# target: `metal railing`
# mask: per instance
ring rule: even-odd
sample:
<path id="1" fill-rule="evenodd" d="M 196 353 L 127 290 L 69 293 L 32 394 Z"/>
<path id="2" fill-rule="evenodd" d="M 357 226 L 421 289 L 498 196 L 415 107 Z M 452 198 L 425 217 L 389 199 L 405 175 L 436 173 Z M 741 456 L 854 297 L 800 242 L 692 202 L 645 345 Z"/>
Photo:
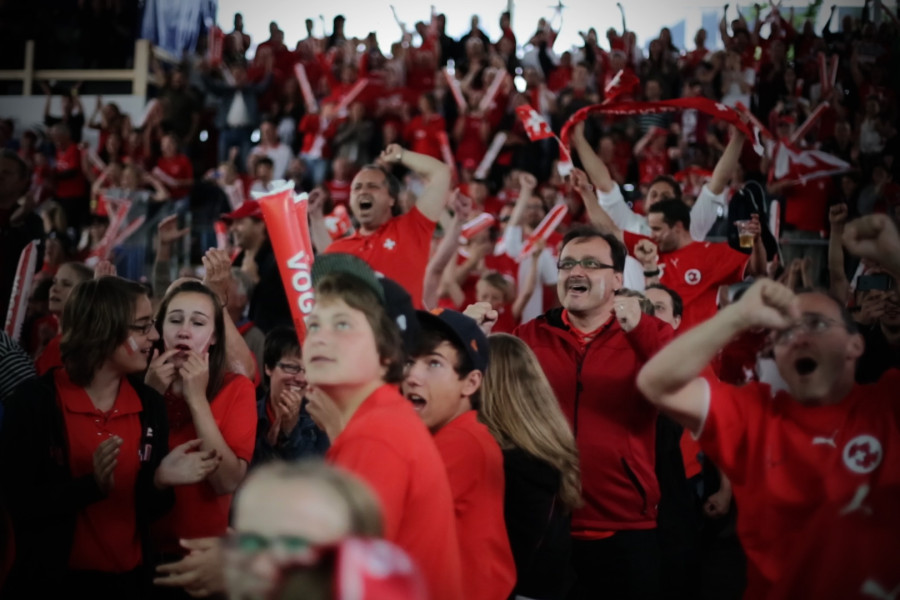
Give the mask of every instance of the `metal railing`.
<path id="1" fill-rule="evenodd" d="M 151 43 L 147 40 L 139 39 L 135 41 L 134 64 L 133 69 L 45 69 L 35 70 L 34 66 L 35 46 L 35 40 L 26 40 L 24 65 L 22 69 L 0 70 L 0 81 L 20 81 L 22 85 L 22 96 L 31 96 L 34 82 L 51 80 L 62 81 L 121 81 L 130 82 L 132 87 L 130 94 L 141 97 L 146 97 L 149 78 L 149 73 L 151 50 Z"/>

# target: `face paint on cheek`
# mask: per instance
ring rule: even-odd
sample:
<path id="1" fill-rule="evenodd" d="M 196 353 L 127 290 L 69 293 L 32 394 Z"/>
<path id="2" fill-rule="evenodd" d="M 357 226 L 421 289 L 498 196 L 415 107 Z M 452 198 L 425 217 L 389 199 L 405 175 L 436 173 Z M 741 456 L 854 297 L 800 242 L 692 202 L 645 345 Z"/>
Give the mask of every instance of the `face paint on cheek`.
<path id="1" fill-rule="evenodd" d="M 133 336 L 129 336 L 126 342 L 126 349 L 130 355 L 134 355 L 138 353 L 139 349 L 138 343 L 136 341 Z"/>

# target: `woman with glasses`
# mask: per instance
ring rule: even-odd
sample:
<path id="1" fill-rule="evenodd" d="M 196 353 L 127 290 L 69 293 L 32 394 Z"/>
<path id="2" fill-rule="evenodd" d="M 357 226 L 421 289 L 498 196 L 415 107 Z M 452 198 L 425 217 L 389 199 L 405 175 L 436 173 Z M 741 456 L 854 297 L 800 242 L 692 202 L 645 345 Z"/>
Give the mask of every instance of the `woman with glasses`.
<path id="1" fill-rule="evenodd" d="M 176 490 L 175 508 L 154 527 L 154 536 L 161 558 L 170 560 L 186 553 L 179 540 L 223 535 L 227 527 L 232 495 L 244 477 L 253 454 L 256 430 L 255 390 L 249 378 L 226 371 L 225 330 L 223 308 L 214 292 L 198 281 L 186 280 L 170 289 L 157 311 L 156 329 L 163 348 L 155 350 L 146 377 L 147 383 L 164 395 L 169 422 L 171 445 L 186 439 L 200 438 L 203 450 L 215 450 L 221 458 L 220 466 L 201 482 Z"/>
<path id="2" fill-rule="evenodd" d="M 290 461 L 304 457 L 324 455 L 330 445 L 327 435 L 316 426 L 306 408 L 304 394 L 307 387 L 307 382 L 296 331 L 291 327 L 279 327 L 269 332 L 265 339 L 264 352 L 264 385 L 259 388 L 257 394 L 257 411 L 258 419 L 255 449 L 252 464 L 257 465 L 276 458 Z"/>
<path id="3" fill-rule="evenodd" d="M 148 532 L 151 522 L 171 508 L 173 496 L 168 487 L 201 481 L 220 464 L 215 449 L 199 451 L 200 441 L 188 440 L 169 451 L 168 425 L 162 397 L 139 379 L 158 335 L 153 326 L 152 308 L 144 287 L 112 276 L 80 283 L 72 292 L 63 311 L 64 333 L 60 344 L 63 366 L 20 386 L 6 401 L 3 428 L 0 432 L 0 487 L 13 524 L 16 560 L 5 588 L 0 593 L 3 598 L 45 597 L 142 598 L 149 585 Z"/>

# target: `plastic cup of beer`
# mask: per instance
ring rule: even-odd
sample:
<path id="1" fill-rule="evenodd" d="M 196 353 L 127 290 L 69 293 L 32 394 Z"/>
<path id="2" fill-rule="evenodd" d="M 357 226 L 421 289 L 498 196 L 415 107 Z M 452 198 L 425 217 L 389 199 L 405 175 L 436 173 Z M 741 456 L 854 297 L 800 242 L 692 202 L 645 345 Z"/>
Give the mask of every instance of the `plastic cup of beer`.
<path id="1" fill-rule="evenodd" d="M 754 243 L 754 234 L 750 228 L 751 222 L 750 220 L 739 220 L 734 222 L 738 230 L 739 238 L 739 246 L 742 248 L 752 248 Z"/>

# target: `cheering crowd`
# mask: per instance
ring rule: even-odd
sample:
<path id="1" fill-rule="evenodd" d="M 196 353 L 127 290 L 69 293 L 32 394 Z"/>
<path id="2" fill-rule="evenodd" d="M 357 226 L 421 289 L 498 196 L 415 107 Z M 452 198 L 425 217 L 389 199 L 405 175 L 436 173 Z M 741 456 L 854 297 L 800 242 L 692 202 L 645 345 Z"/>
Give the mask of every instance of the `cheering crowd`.
<path id="1" fill-rule="evenodd" d="M 564 12 L 543 18 L 528 41 L 516 39 L 509 12 L 500 15 L 501 38 L 489 40 L 475 18 L 459 41 L 446 35 L 443 14 L 418 23 L 383 54 L 374 35 L 352 39 L 339 15 L 324 38 L 309 34 L 290 51 L 276 22 L 251 59 L 240 13 L 231 32 L 214 31 L 179 65 L 154 64 L 155 92 L 139 120 L 100 100 L 88 119 L 78 91 L 46 89 L 44 129 L 0 120 L 0 309 L 9 316 L 0 346 L 0 593 L 8 599 L 82 593 L 103 598 L 339 598 L 528 599 L 887 597 L 900 585 L 900 410 L 894 385 L 900 384 L 900 186 L 896 185 L 898 20 L 888 6 L 867 0 L 861 16 L 815 33 L 808 18 L 774 5 L 724 9 L 720 30 L 725 50 L 708 50 L 703 29 L 690 52 L 679 51 L 664 28 L 644 56 L 624 19 L 606 32 L 607 49 L 590 27 L 580 48 L 553 50 Z M 310 275 L 316 301 L 299 321 L 297 281 L 284 276 L 284 227 L 302 232 L 315 254 Z M 262 207 L 285 188 L 305 195 L 307 223 L 277 223 Z"/>

